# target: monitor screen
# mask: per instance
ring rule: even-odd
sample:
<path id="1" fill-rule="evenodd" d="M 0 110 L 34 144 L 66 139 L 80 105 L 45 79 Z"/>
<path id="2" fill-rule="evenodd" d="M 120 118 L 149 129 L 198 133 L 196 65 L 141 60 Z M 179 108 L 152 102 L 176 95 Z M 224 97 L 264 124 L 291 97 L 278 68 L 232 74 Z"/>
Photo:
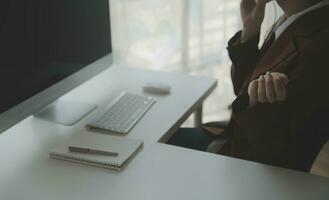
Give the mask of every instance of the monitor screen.
<path id="1" fill-rule="evenodd" d="M 0 5 L 0 90 L 1 94 L 0 103 L 0 113 L 4 112 L 75 73 L 95 61 L 110 53 L 111 51 L 109 0 L 1 0 Z"/>

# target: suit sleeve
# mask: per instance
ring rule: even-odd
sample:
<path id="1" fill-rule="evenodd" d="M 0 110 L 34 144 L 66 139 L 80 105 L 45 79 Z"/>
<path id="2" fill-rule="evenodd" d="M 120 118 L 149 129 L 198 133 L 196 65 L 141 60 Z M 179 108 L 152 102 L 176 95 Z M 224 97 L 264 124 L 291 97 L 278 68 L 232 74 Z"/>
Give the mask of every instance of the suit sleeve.
<path id="1" fill-rule="evenodd" d="M 243 84 L 246 79 L 255 67 L 258 62 L 259 58 L 259 50 L 258 46 L 259 40 L 259 35 L 244 43 L 240 42 L 242 32 L 241 31 L 236 34 L 229 40 L 227 50 L 232 63 L 231 73 L 234 91 L 237 96 L 239 94 Z"/>
<path id="2" fill-rule="evenodd" d="M 284 166 L 289 160 L 285 156 L 295 139 L 304 127 L 308 119 L 320 109 L 328 106 L 329 100 L 329 94 L 326 87 L 329 83 L 329 79 L 326 77 L 329 72 L 329 63 L 326 57 L 327 47 L 322 48 L 316 48 L 300 54 L 294 60 L 288 73 L 289 81 L 287 88 L 287 97 L 285 101 L 272 104 L 266 103 L 257 105 L 251 108 L 248 107 L 248 95 L 246 94 L 238 97 L 233 104 L 233 117 L 237 124 L 245 133 L 251 148 L 251 158 L 264 163 Z"/>

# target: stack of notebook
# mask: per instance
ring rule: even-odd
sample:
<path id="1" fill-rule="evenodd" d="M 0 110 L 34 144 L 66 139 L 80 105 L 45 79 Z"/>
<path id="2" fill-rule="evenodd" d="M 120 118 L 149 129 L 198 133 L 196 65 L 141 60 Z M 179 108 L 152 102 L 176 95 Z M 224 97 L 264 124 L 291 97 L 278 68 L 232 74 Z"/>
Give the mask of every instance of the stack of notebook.
<path id="1" fill-rule="evenodd" d="M 143 142 L 139 140 L 119 138 L 111 135 L 87 133 L 85 134 L 77 135 L 73 137 L 67 142 L 61 145 L 54 149 L 50 153 L 50 158 L 65 160 L 84 164 L 113 169 L 120 170 L 125 167 L 131 158 L 143 147 Z M 85 150 L 87 151 L 80 151 Z"/>

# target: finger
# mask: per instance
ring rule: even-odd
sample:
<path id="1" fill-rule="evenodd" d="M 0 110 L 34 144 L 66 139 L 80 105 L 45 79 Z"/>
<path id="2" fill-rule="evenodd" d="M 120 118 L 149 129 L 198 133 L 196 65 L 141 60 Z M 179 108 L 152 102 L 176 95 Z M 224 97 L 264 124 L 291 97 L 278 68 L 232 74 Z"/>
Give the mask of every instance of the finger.
<path id="1" fill-rule="evenodd" d="M 276 94 L 276 96 L 278 101 L 283 101 L 285 99 L 286 95 L 286 87 L 284 81 L 279 78 L 274 78 L 274 86 Z"/>
<path id="2" fill-rule="evenodd" d="M 241 0 L 240 5 L 240 6 L 244 11 L 244 9 L 248 10 L 252 10 L 255 6 L 256 5 L 255 0 Z"/>
<path id="3" fill-rule="evenodd" d="M 271 73 L 273 78 L 276 79 L 274 78 L 279 78 L 283 80 L 285 84 L 286 85 L 287 85 L 289 81 L 288 76 L 282 73 L 274 72 Z"/>
<path id="4" fill-rule="evenodd" d="M 256 4 L 265 4 L 270 2 L 273 0 L 255 0 Z"/>
<path id="5" fill-rule="evenodd" d="M 251 5 L 255 5 L 255 3 L 256 5 L 255 0 L 241 0 L 240 4 L 243 5 L 249 5 L 247 6 Z"/>
<path id="6" fill-rule="evenodd" d="M 265 83 L 266 93 L 266 97 L 268 102 L 273 103 L 276 101 L 276 94 L 274 86 L 273 79 L 272 75 L 268 72 L 267 72 L 265 76 Z"/>
<path id="7" fill-rule="evenodd" d="M 282 82 L 283 82 L 285 86 L 287 85 L 289 81 L 287 76 L 285 74 L 281 74 L 280 78 Z"/>
<path id="8" fill-rule="evenodd" d="M 252 81 L 249 85 L 248 90 L 249 98 L 249 102 L 250 106 L 254 106 L 257 102 L 257 94 L 258 86 L 258 82 L 259 81 L 256 80 Z"/>
<path id="9" fill-rule="evenodd" d="M 258 92 L 257 90 L 258 96 L 257 101 L 263 103 L 265 103 L 267 100 L 266 95 L 265 80 L 264 76 L 262 75 L 258 80 Z"/>
<path id="10" fill-rule="evenodd" d="M 263 1 L 258 1 L 260 0 L 256 1 L 255 10 L 255 12 L 261 15 L 262 16 L 264 15 L 265 11 L 266 3 Z"/>

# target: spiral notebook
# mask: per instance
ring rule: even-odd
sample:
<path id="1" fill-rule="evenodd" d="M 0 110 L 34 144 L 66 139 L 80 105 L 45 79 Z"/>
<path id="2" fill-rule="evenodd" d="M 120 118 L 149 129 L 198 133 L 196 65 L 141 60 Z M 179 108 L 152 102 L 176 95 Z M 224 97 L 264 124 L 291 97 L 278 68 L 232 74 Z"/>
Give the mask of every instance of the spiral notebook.
<path id="1" fill-rule="evenodd" d="M 65 160 L 78 163 L 95 166 L 117 170 L 123 169 L 127 164 L 142 147 L 144 143 L 140 140 L 119 138 L 115 136 L 90 133 L 86 134 L 77 135 L 68 140 L 65 144 L 60 145 L 54 149 L 50 153 L 50 157 L 56 159 Z M 73 146 L 85 148 L 95 149 L 105 151 L 117 152 L 119 156 L 98 155 L 94 154 L 71 152 L 68 148 L 69 146 Z"/>

